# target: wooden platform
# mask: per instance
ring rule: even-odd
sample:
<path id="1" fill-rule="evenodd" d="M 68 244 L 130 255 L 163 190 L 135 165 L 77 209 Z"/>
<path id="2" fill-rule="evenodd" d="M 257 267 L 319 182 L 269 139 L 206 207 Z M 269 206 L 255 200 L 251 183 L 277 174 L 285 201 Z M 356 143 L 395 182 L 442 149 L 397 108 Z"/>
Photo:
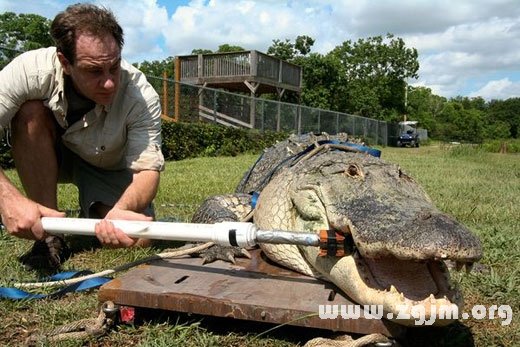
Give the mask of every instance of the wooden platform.
<path id="1" fill-rule="evenodd" d="M 201 259 L 188 257 L 169 260 L 161 260 L 134 269 L 102 286 L 99 292 L 99 302 L 110 300 L 117 304 L 141 308 L 149 308 L 254 321 L 301 326 L 353 333 L 366 334 L 378 332 L 388 336 L 398 337 L 405 333 L 405 328 L 390 321 L 364 318 L 354 319 L 319 319 L 318 314 L 318 304 L 348 305 L 353 303 L 335 290 L 332 285 L 294 272 L 270 263 L 263 258 L 259 250 L 254 250 L 252 259 L 239 259 L 236 266 L 220 261 L 201 266 Z"/>

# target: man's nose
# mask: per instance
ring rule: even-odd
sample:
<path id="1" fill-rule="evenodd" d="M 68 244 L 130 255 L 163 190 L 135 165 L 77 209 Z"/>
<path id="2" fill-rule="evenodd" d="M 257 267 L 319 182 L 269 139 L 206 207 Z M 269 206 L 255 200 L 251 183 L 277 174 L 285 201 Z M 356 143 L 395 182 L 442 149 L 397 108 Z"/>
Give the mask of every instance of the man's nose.
<path id="1" fill-rule="evenodd" d="M 112 90 L 114 89 L 116 84 L 115 81 L 115 77 L 113 74 L 107 73 L 109 74 L 105 74 L 105 75 L 102 82 L 102 87 L 106 90 Z"/>

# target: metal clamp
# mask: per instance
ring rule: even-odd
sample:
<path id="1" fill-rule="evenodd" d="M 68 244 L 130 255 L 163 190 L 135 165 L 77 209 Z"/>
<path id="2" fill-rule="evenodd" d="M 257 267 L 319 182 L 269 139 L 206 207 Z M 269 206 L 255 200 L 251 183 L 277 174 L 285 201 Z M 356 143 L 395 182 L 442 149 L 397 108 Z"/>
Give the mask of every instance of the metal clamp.
<path id="1" fill-rule="evenodd" d="M 327 256 L 342 257 L 351 254 L 354 250 L 355 246 L 352 237 L 350 233 L 344 233 L 333 230 L 320 230 L 319 235 L 320 240 L 319 245 L 320 249 L 319 256 Z"/>

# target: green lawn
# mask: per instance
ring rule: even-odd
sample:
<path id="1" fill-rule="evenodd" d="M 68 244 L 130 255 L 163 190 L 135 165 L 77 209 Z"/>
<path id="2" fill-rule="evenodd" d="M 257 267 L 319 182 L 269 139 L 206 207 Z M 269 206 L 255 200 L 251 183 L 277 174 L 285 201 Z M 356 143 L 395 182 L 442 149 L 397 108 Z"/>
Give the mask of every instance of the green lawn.
<path id="1" fill-rule="evenodd" d="M 439 208 L 463 222 L 481 238 L 484 247 L 483 270 L 466 275 L 455 273 L 454 278 L 459 281 L 465 296 L 466 308 L 476 304 L 486 305 L 510 305 L 514 311 L 512 323 L 508 326 L 500 325 L 501 319 L 489 320 L 468 319 L 446 333 L 434 333 L 439 337 L 429 341 L 432 345 L 460 345 L 457 340 L 471 334 L 476 346 L 520 346 L 520 324 L 518 319 L 520 304 L 520 156 L 512 154 L 491 154 L 465 148 L 452 149 L 442 146 L 429 146 L 416 149 L 383 148 L 383 159 L 398 163 L 425 188 Z M 145 346 L 293 346 L 306 341 L 291 336 L 296 332 L 284 328 L 267 337 L 256 335 L 269 328 L 255 323 L 244 323 L 242 328 L 234 322 L 170 315 L 168 319 L 152 319 L 133 326 L 120 326 L 105 337 L 88 341 L 77 340 L 59 344 L 65 346 L 99 345 L 120 346 L 136 345 Z M 178 162 L 169 162 L 162 176 L 160 189 L 155 203 L 158 218 L 173 218 L 179 221 L 188 221 L 199 203 L 207 196 L 232 192 L 245 171 L 256 159 L 256 154 L 236 157 L 190 159 Z M 0 306 L 0 345 L 21 345 L 32 332 L 43 332 L 65 323 L 96 316 L 97 298 L 96 292 L 71 294 L 57 300 L 12 302 L 3 300 Z M 167 245 L 162 244 L 154 249 L 142 250 L 111 250 L 107 249 L 87 250 L 75 255 L 64 264 L 64 269 L 89 269 L 95 271 L 106 269 L 162 251 Z M 16 259 L 30 248 L 31 243 L 0 234 L 0 285 L 7 286 L 13 281 L 35 280 L 37 273 L 25 271 Z M 66 184 L 60 187 L 60 209 L 77 210 L 76 189 Z M 17 176 L 11 171 L 9 175 L 15 181 Z"/>

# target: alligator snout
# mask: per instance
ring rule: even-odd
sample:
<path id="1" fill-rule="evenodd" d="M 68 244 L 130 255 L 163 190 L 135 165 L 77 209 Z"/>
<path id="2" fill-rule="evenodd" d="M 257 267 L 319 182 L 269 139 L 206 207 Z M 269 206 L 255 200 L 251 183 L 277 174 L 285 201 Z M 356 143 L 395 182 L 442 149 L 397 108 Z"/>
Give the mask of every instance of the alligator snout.
<path id="1" fill-rule="evenodd" d="M 448 259 L 459 262 L 472 263 L 481 258 L 482 254 L 480 241 L 471 231 L 451 217 L 435 209 L 422 209 L 416 212 L 396 213 L 390 216 L 386 214 L 373 214 L 370 220 L 351 220 L 354 226 L 353 237 L 358 249 L 363 256 L 368 257 L 392 256 L 404 260 L 444 260 Z"/>

